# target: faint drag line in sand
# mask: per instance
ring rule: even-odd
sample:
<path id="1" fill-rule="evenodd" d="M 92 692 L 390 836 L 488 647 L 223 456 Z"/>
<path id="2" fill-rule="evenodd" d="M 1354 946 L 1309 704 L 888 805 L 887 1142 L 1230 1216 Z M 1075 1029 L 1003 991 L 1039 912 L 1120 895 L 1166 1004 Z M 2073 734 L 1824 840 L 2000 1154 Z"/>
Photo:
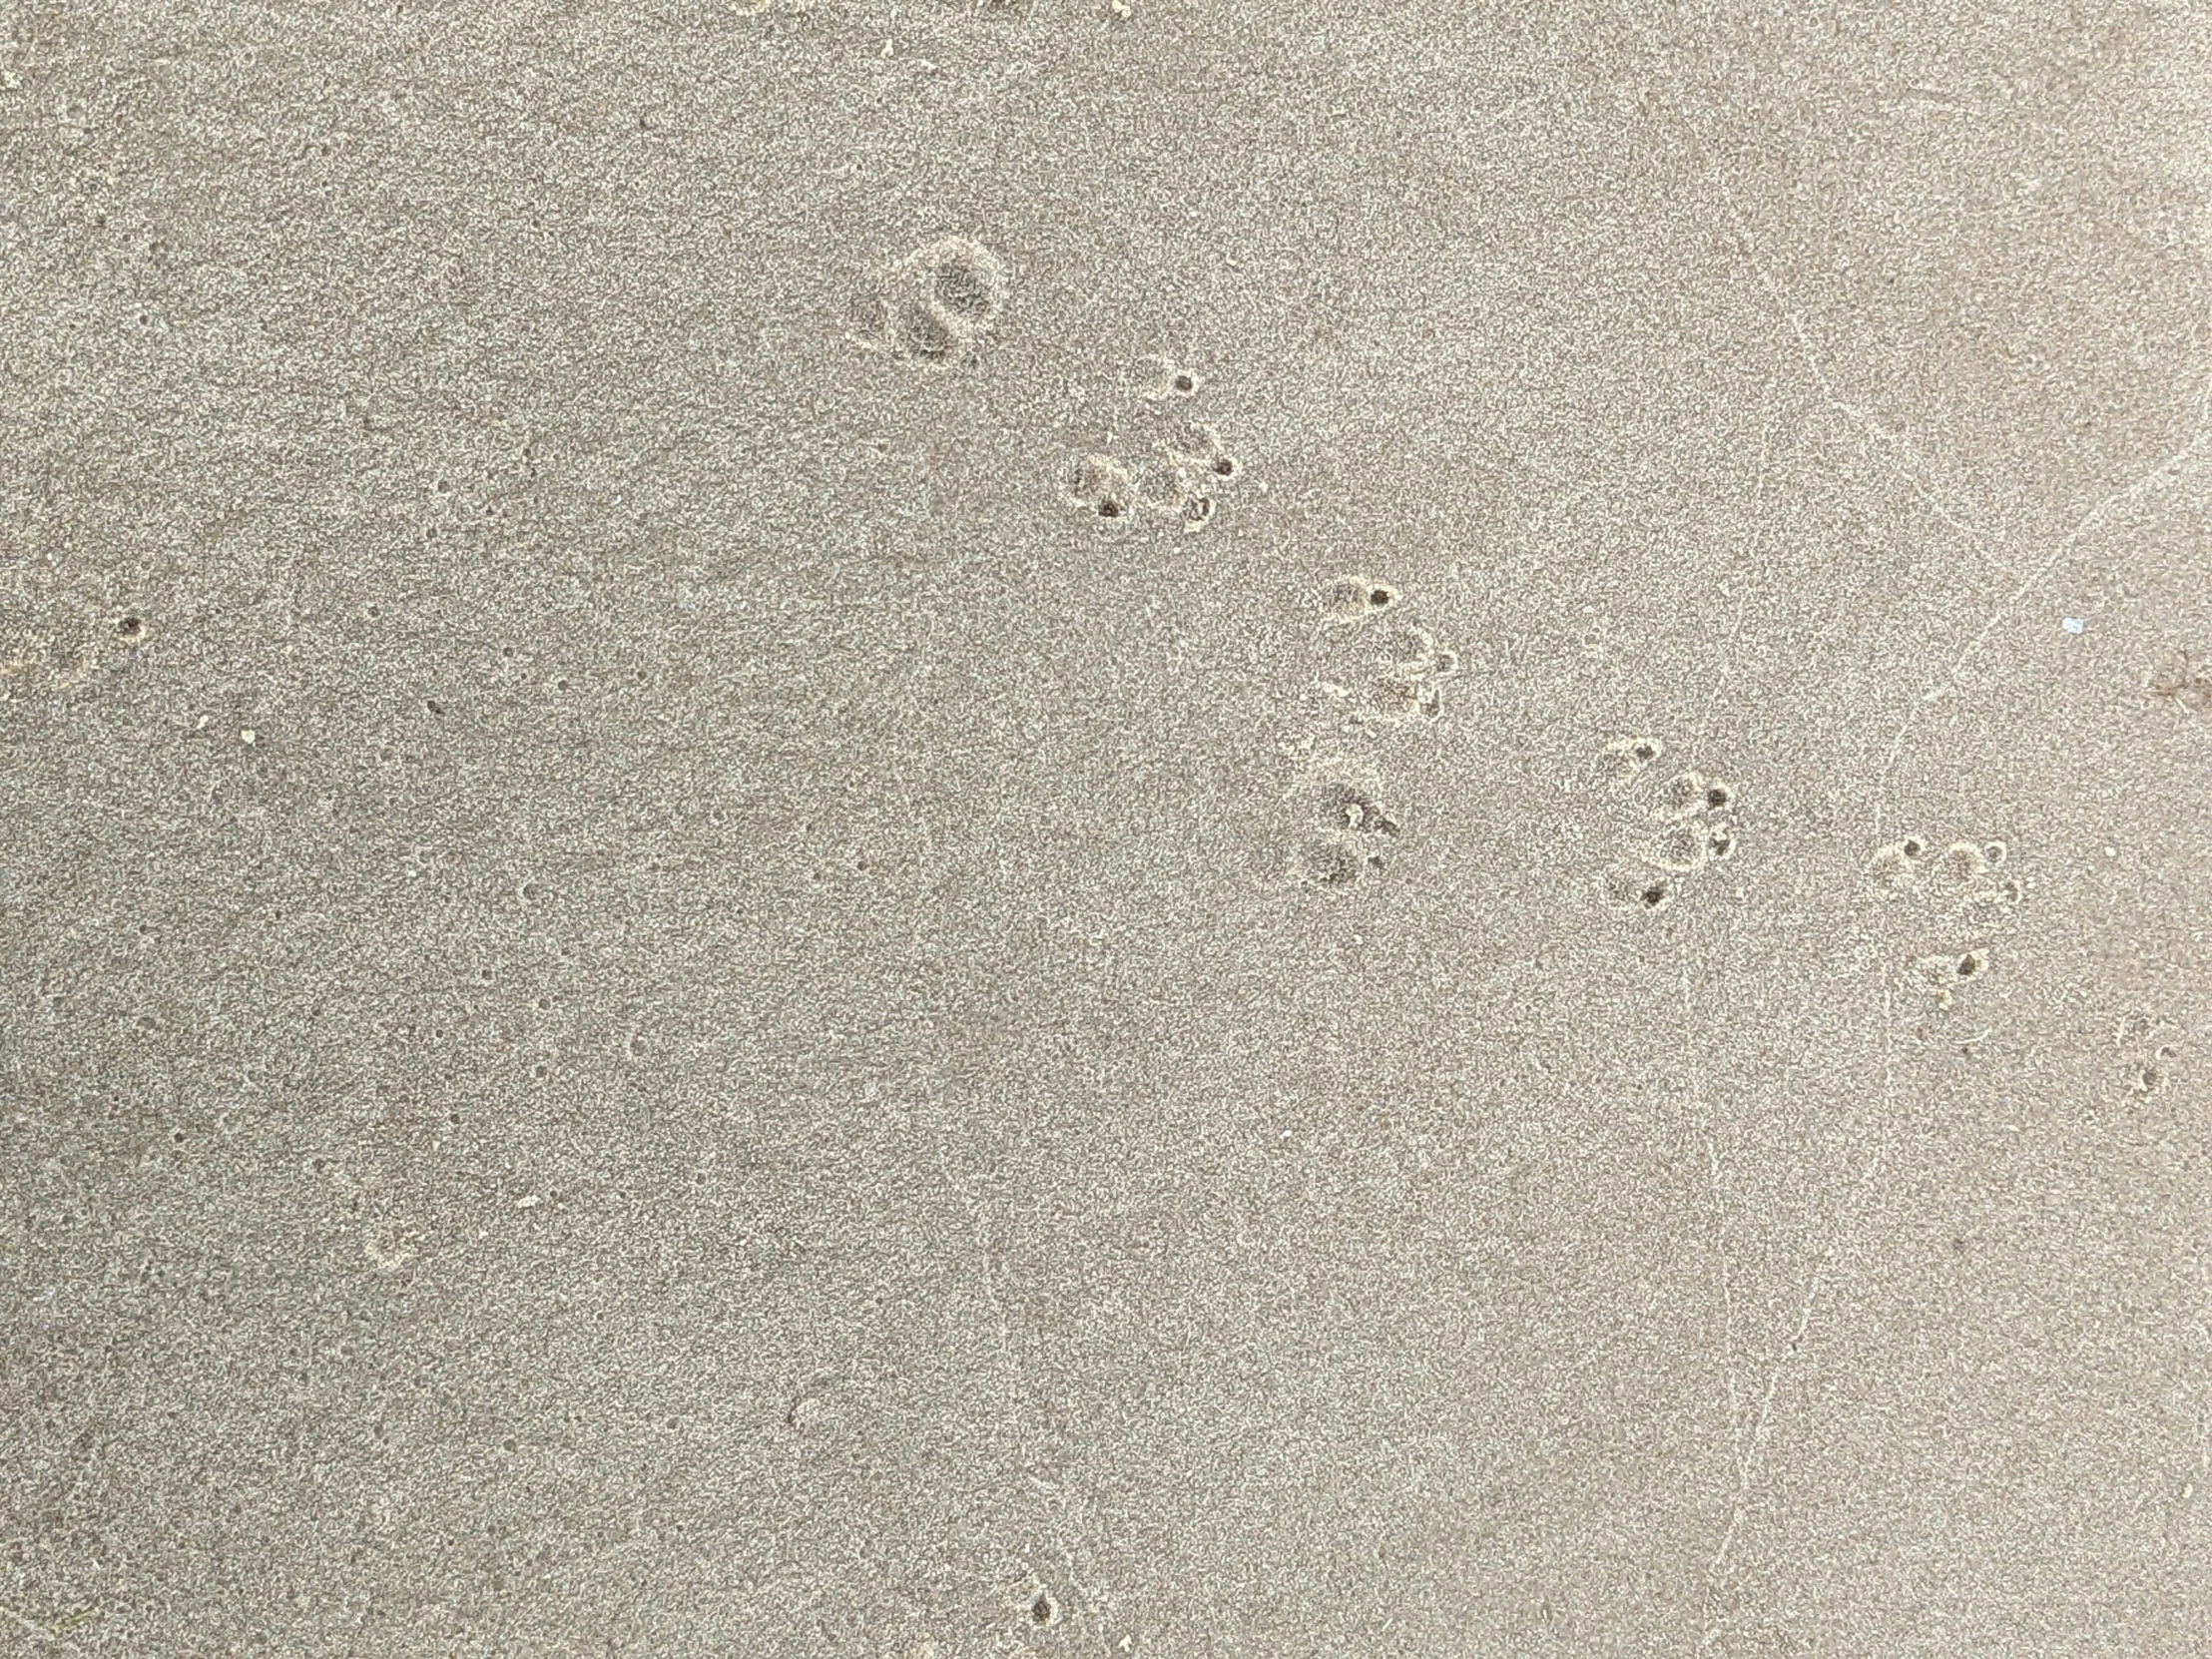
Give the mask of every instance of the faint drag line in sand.
<path id="1" fill-rule="evenodd" d="M 1828 371 L 1804 323 L 1802 312 L 1790 307 L 1780 285 L 1755 252 L 1749 225 L 1719 157 L 1690 113 L 1691 97 L 1682 88 L 1678 74 L 1666 76 L 1673 99 L 1671 111 L 1697 151 L 1707 175 L 1724 200 L 1735 247 L 1777 316 L 1790 331 L 1802 369 L 1828 408 L 1861 430 L 1886 457 L 1890 470 L 1912 490 L 1934 517 L 1969 539 L 2002 547 L 2009 544 L 2004 532 L 1961 516 L 1940 501 L 1929 481 L 1934 471 L 1903 434 L 1886 429 L 1868 408 L 1845 397 Z M 1665 47 L 1643 26 L 1626 0 L 1621 0 L 1620 14 L 1654 59 L 1665 66 L 1668 56 Z M 2010 565 L 1992 553 L 1990 559 L 2009 574 Z"/>
<path id="2" fill-rule="evenodd" d="M 1724 1370 L 1731 1440 L 1731 1459 L 1741 1476 L 1743 1456 L 1739 1379 L 1734 1353 L 1735 1315 L 1728 1269 L 1726 1213 L 1720 1161 L 1714 1132 L 1713 1108 L 1704 1091 L 1695 1007 L 1686 952 L 1679 969 L 1684 1013 L 1684 1041 L 1691 1101 L 1699 1123 L 1710 1185 L 1714 1246 L 1718 1259 L 1723 1321 Z"/>
<path id="3" fill-rule="evenodd" d="M 2092 507 L 1969 636 L 1941 680 L 1931 686 L 1907 712 L 1892 740 L 1875 792 L 1874 833 L 1880 840 L 1889 790 L 1906 741 L 1922 710 L 1963 686 L 1961 675 L 1966 664 L 1987 639 L 2051 573 L 2063 559 L 2098 529 L 2106 517 L 2148 494 L 2171 487 L 2180 481 L 2190 461 L 2203 450 L 2212 434 L 2212 376 L 2208 378 L 2196 398 L 2197 416 L 2195 429 L 2182 447 L 2132 482 L 2112 492 Z"/>
<path id="4" fill-rule="evenodd" d="M 1755 251 L 1746 218 L 1719 157 L 1691 115 L 1691 99 L 1673 73 L 1668 48 L 1643 26 L 1626 0 L 1621 0 L 1620 15 L 1657 65 L 1673 99 L 1670 112 L 1684 129 L 1725 203 L 1737 251 L 1789 336 L 1801 367 L 1827 408 L 1857 427 L 1935 519 L 1983 548 L 1991 564 L 2018 584 L 1966 638 L 1943 675 L 1908 708 L 1890 744 L 1874 792 L 1874 829 L 1880 838 L 1892 781 L 1920 712 L 1962 684 L 1961 675 L 1971 658 L 2063 560 L 2116 513 L 2148 493 L 2173 486 L 2212 436 L 2212 378 L 2198 394 L 2196 429 L 2185 443 L 2164 461 L 2096 503 L 2025 573 L 2003 552 L 2013 545 L 2003 529 L 1971 509 L 1955 511 L 1938 497 L 1930 480 L 1934 471 L 1904 435 L 1885 429 L 1868 408 L 1842 395 L 1804 321 Z M 1723 1535 L 1710 1562 L 1698 1654 L 1707 1653 L 1723 1631 L 1719 1610 L 1723 1575 L 1744 1527 L 1784 1368 L 1798 1351 L 1821 1306 L 1836 1256 L 1873 1199 L 1897 1138 L 1896 991 L 1878 956 L 1882 1004 L 1882 1122 L 1875 1146 L 1812 1268 L 1787 1352 L 1774 1360 L 1747 1437 L 1741 1425 L 1733 1338 L 1733 1297 L 1726 1278 L 1725 1235 L 1716 1230 L 1723 1251 L 1724 1359 L 1731 1404 L 1732 1451 L 1736 1454 L 1737 1491 Z M 1708 1134 L 1708 1164 L 1719 1217 L 1718 1157 Z"/>
<path id="5" fill-rule="evenodd" d="M 1708 1565 L 1701 1633 L 1696 1652 L 1706 1654 L 1722 1631 L 1717 1607 L 1722 1593 L 1721 1578 L 1747 1516 L 1783 1372 L 1799 1353 L 1821 1304 L 1821 1293 L 1831 1282 L 1828 1271 L 1850 1233 L 1871 1204 L 1897 1137 L 1895 1020 L 1895 988 L 1879 958 L 1874 969 L 1881 978 L 1882 1010 L 1881 1041 L 1882 1076 L 1880 1132 L 1874 1148 L 1812 1268 L 1786 1350 L 1773 1358 L 1757 1408 L 1737 1460 L 1737 1491 L 1724 1533 Z M 1730 1389 L 1733 1397 L 1737 1383 L 1730 1359 Z"/>
<path id="6" fill-rule="evenodd" d="M 1943 505 L 1922 479 L 1926 469 L 1907 438 L 1884 427 L 1869 410 L 1842 397 L 1824 368 L 1806 328 L 1802 312 L 1786 308 L 1778 285 L 1752 253 L 1746 223 L 1725 178 L 1714 180 L 1729 202 L 1739 241 L 1739 250 L 1795 338 L 1802 363 L 1830 409 L 1857 425 L 1874 441 L 1902 455 L 1903 461 L 1893 460 L 1893 469 L 1936 518 L 1965 537 L 2004 546 L 2009 542 L 2002 530 L 1986 528 L 1959 518 Z M 2000 570 L 2010 574 L 2012 566 L 2002 557 L 1988 555 Z"/>
<path id="7" fill-rule="evenodd" d="M 1879 957 L 1874 967 L 1881 984 L 1882 1119 L 1875 1147 L 1813 1263 L 1786 1347 L 1771 1359 L 1756 1409 L 1744 1420 L 1740 1376 L 1734 1351 L 1733 1291 L 1727 1273 L 1725 1221 L 1718 1158 L 1693 1061 L 1693 1086 L 1708 1127 L 1706 1140 L 1724 1304 L 1724 1374 L 1730 1405 L 1731 1456 L 1736 1480 L 1727 1522 L 1708 1565 L 1696 1654 L 1707 1654 L 1724 1631 L 1721 1608 L 1726 1570 L 1745 1528 L 1761 1467 L 1781 1382 L 1820 1310 L 1831 1267 L 1848 1234 L 1873 1197 L 1896 1138 L 1895 992 Z M 1940 501 L 1923 477 L 1929 471 L 1908 440 L 1883 428 L 1866 408 L 1843 397 L 1824 366 L 1799 313 L 1789 307 L 1779 286 L 1753 250 L 1747 221 L 1712 149 L 1682 107 L 1677 112 L 1727 205 L 1737 250 L 1790 334 L 1802 368 L 1829 409 L 1862 430 L 1884 454 L 1889 467 L 1936 519 L 1968 539 L 2001 547 L 2008 544 L 2002 531 L 1967 521 Z M 1694 1039 L 1694 1013 L 1686 962 L 1682 972 L 1687 1037 Z M 1763 503 L 1771 428 L 1764 432 L 1756 500 Z M 1717 704 L 1717 688 L 1707 707 L 1707 725 Z M 2009 572 L 2007 561 L 1991 553 L 1991 561 Z"/>
<path id="8" fill-rule="evenodd" d="M 1843 396 L 1826 367 L 1799 310 L 1791 307 L 1778 281 L 1756 254 L 1746 217 L 1716 152 L 1689 113 L 1690 99 L 1672 76 L 1673 112 L 1695 147 L 1711 181 L 1724 200 L 1737 251 L 1776 315 L 1788 329 L 1799 363 L 1827 407 L 1861 429 L 1877 446 L 1890 452 L 1890 467 L 1936 519 L 1965 537 L 2007 548 L 2013 546 L 2005 532 L 1961 517 L 1943 504 L 1924 479 L 1932 470 L 1903 435 L 1884 428 L 1868 408 Z M 2050 573 L 2112 514 L 2146 494 L 2172 486 L 2212 435 L 2212 376 L 2198 393 L 2195 431 L 2171 456 L 2097 502 L 2023 577 L 2011 559 L 1989 554 L 1998 571 L 2020 578 L 2015 589 L 1974 629 L 1941 679 L 1909 708 L 1888 751 L 1875 789 L 1874 831 L 1879 840 L 1886 816 L 1888 791 L 1905 742 L 1923 709 L 1959 684 L 1964 666 L 1988 638 Z M 1665 48 L 1644 29 L 1624 0 L 1620 12 L 1656 59 L 1665 60 Z"/>
<path id="9" fill-rule="evenodd" d="M 1774 423 L 1771 405 L 1773 384 L 1770 378 L 1768 389 L 1768 414 L 1762 428 L 1762 447 L 1756 475 L 1750 535 L 1743 551 L 1746 566 L 1753 566 L 1766 540 L 1764 509 Z M 1710 736 L 1715 712 L 1733 664 L 1735 648 L 1743 626 L 1750 590 L 1747 584 L 1739 599 L 1731 629 L 1721 651 L 1721 659 L 1700 720 L 1697 742 L 1700 751 Z"/>

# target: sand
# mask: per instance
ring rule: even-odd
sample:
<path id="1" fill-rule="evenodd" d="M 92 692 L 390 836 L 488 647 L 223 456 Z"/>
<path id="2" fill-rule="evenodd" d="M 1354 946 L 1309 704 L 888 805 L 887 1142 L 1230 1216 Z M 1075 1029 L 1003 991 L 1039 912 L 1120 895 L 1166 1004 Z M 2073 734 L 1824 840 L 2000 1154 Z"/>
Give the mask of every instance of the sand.
<path id="1" fill-rule="evenodd" d="M 2185 8 L 853 3 L 3 4 L 0 40 L 0 1654 L 771 1656 L 2190 1655 L 2212 1652 L 2212 888 L 2211 23 Z"/>

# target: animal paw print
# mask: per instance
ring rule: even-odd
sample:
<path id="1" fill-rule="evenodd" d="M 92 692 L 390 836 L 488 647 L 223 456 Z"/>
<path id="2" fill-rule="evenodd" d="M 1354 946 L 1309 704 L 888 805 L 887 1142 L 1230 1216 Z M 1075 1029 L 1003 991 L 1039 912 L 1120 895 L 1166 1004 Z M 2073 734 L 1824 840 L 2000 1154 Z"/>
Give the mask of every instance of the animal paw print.
<path id="1" fill-rule="evenodd" d="M 1073 466 L 1067 485 L 1068 498 L 1076 505 L 1105 519 L 1118 519 L 1129 513 L 1135 500 L 1135 481 L 1128 468 L 1108 454 L 1092 453 L 1080 458 Z"/>
<path id="2" fill-rule="evenodd" d="M 1619 820 L 1620 862 L 1607 878 L 1607 892 L 1615 903 L 1651 914 L 1666 909 L 1709 864 L 1734 858 L 1740 843 L 1735 818 L 1739 798 L 1734 785 L 1690 768 L 1661 777 L 1667 746 L 1657 737 L 1622 737 L 1611 740 L 1605 748 L 1609 767 L 1621 792 Z"/>
<path id="3" fill-rule="evenodd" d="M 2123 1073 L 2130 1095 L 2145 1099 L 2166 1089 L 2182 1053 L 2175 1022 L 2167 1017 L 2137 1011 L 2120 1020 L 2114 1033 L 2114 1047 L 2121 1054 Z"/>
<path id="4" fill-rule="evenodd" d="M 1295 842 L 1290 861 L 1293 875 L 1302 884 L 1328 890 L 1343 890 L 1381 873 L 1387 867 L 1387 849 L 1402 830 L 1397 813 L 1387 805 L 1374 776 L 1341 763 L 1328 763 L 1301 778 L 1285 796 Z"/>
<path id="5" fill-rule="evenodd" d="M 1214 522 L 1227 491 L 1243 477 L 1243 466 L 1211 423 L 1177 417 L 1142 450 L 1125 456 L 1099 451 L 1081 457 L 1072 467 L 1065 495 L 1072 505 L 1108 520 L 1137 517 L 1178 525 L 1188 534 L 1198 534 Z M 1194 372 L 1163 362 L 1160 379 L 1141 395 L 1161 412 L 1198 395 L 1202 382 Z"/>
<path id="6" fill-rule="evenodd" d="M 1934 839 L 1914 833 L 1878 848 L 1866 865 L 1867 880 L 1878 894 L 1924 912 L 1958 917 L 2007 908 L 2019 903 L 2023 890 L 2019 877 L 2005 872 L 2009 854 L 2004 840 L 1959 838 L 1938 846 Z"/>
<path id="7" fill-rule="evenodd" d="M 1956 992 L 1970 981 L 1980 978 L 1988 970 L 1990 958 L 1987 947 L 1978 945 L 1957 951 L 1937 951 L 1917 957 L 1913 963 L 1914 975 L 1933 992 L 1937 1009 L 1946 1011 L 1953 1006 Z"/>
<path id="8" fill-rule="evenodd" d="M 1912 977 L 1932 992 L 1937 1010 L 1949 1010 L 1967 984 L 1985 977 L 1993 959 L 1987 934 L 2019 904 L 2024 889 L 2018 876 L 2008 870 L 2009 850 L 2004 840 L 1959 837 L 1942 842 L 1916 832 L 1877 848 L 1865 865 L 1865 881 L 1895 922 L 1928 941 L 1907 951 Z"/>
<path id="9" fill-rule="evenodd" d="M 1442 684 L 1459 673 L 1458 652 L 1412 618 L 1395 586 L 1363 573 L 1333 577 L 1322 589 L 1319 602 L 1328 661 L 1318 682 L 1320 689 L 1343 709 L 1345 729 L 1395 727 L 1437 716 L 1442 706 Z"/>
<path id="10" fill-rule="evenodd" d="M 1344 733 L 1393 726 L 1438 712 L 1437 682 L 1457 671 L 1457 655 L 1407 616 L 1394 586 L 1364 575 L 1335 578 L 1321 592 L 1320 642 L 1332 654 L 1313 684 L 1329 702 L 1322 718 Z M 1288 793 L 1296 847 L 1291 860 L 1296 878 L 1303 884 L 1333 889 L 1349 887 L 1382 872 L 1388 865 L 1391 843 L 1400 833 L 1400 815 L 1386 803 L 1377 774 L 1341 757 L 1305 774 Z"/>
<path id="11" fill-rule="evenodd" d="M 900 359 L 939 362 L 973 358 L 981 341 L 993 330 L 1005 302 L 1008 284 L 1004 265 L 989 249 L 964 237 L 948 237 L 920 247 L 896 266 L 878 276 L 872 302 L 875 344 Z"/>

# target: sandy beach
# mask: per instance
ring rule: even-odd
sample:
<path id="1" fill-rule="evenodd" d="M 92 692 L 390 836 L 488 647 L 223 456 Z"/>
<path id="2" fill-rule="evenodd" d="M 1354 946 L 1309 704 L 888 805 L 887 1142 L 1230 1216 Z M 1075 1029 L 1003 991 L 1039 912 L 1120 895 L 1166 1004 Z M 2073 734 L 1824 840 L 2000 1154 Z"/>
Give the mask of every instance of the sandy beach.
<path id="1" fill-rule="evenodd" d="M 372 5 L 0 3 L 0 1655 L 757 1656 L 769 1659 L 2197 1656 L 2212 1650 L 2212 20 L 2190 7 L 1501 5 L 431 0 Z"/>

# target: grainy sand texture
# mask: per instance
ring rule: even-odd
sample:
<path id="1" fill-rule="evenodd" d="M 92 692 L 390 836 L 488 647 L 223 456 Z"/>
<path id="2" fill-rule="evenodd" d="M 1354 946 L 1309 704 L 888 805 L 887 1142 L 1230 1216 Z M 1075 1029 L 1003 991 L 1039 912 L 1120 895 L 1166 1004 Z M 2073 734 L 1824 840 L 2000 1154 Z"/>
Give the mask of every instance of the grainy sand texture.
<path id="1" fill-rule="evenodd" d="M 1238 1659 L 2207 1655 L 2212 1632 L 2212 20 L 2203 5 L 1231 3 L 1067 0 L 0 0 L 0 1655 Z"/>

